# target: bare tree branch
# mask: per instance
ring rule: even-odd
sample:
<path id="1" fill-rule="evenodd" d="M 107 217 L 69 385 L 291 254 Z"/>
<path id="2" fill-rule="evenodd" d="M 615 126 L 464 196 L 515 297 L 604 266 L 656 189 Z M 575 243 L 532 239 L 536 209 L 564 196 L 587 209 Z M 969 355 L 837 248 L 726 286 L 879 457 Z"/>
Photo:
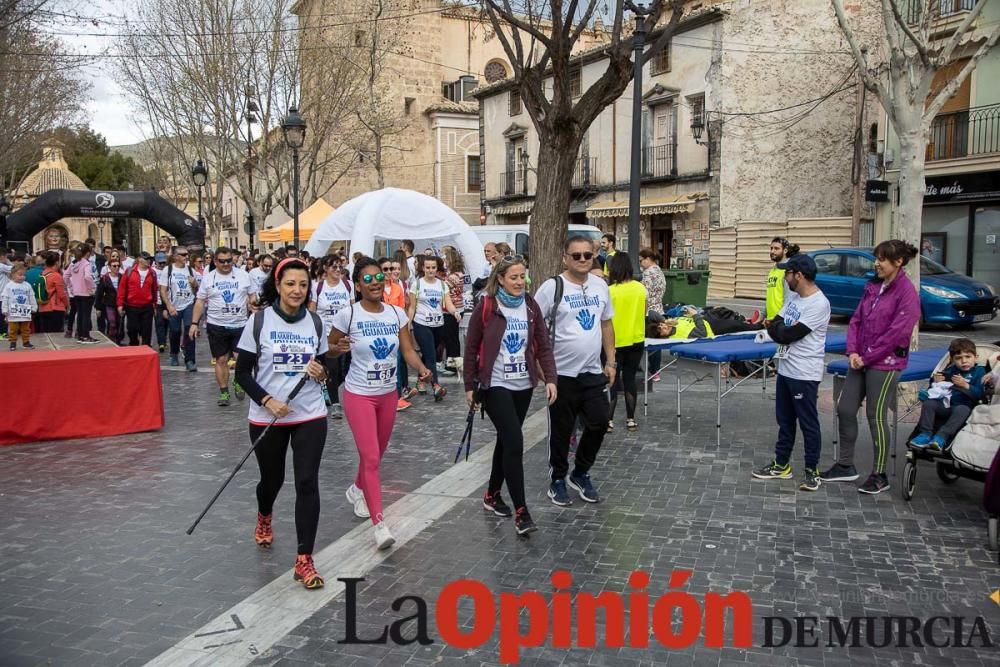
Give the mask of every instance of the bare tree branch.
<path id="1" fill-rule="evenodd" d="M 980 45 L 974 55 L 970 57 L 964 66 L 935 97 L 933 101 L 928 105 L 924 113 L 925 120 L 929 123 L 939 112 L 948 99 L 953 96 L 975 68 L 977 64 L 997 43 L 1000 38 L 1000 26 L 992 32 L 985 42 Z"/>

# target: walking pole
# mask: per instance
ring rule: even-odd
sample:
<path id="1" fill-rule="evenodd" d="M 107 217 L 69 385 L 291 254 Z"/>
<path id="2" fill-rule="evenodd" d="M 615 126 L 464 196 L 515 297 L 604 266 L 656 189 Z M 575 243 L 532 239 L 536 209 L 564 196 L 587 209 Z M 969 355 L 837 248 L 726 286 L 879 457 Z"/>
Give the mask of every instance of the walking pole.
<path id="1" fill-rule="evenodd" d="M 186 532 L 190 536 L 200 522 L 241 468 L 269 430 L 279 417 L 275 416 L 255 440 L 249 449 L 225 481 L 218 490 L 205 508 Z M 297 395 L 304 386 L 309 376 L 303 373 L 303 376 L 292 390 L 287 399 L 286 404 L 291 402 Z"/>
<path id="2" fill-rule="evenodd" d="M 454 463 L 458 462 L 463 446 L 466 448 L 466 461 L 468 460 L 470 447 L 471 447 L 471 438 L 476 410 L 476 406 L 474 403 L 470 408 L 467 418 L 467 424 L 455 455 Z"/>

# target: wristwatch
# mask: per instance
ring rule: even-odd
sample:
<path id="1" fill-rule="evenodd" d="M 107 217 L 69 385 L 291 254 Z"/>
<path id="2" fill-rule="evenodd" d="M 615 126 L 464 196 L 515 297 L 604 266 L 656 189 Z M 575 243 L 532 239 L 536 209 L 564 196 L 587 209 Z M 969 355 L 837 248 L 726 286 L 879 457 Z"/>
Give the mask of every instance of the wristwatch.
<path id="1" fill-rule="evenodd" d="M 613 368 L 617 370 L 618 366 L 617 362 L 610 362 L 605 364 L 605 367 L 609 367 Z"/>

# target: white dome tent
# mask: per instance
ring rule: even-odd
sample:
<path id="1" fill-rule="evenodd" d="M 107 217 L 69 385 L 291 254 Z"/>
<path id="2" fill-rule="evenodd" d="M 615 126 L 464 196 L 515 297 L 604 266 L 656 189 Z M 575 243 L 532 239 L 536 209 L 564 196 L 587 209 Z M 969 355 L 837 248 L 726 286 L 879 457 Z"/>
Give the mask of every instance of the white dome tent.
<path id="1" fill-rule="evenodd" d="M 304 249 L 313 256 L 323 255 L 333 241 L 349 239 L 351 253 L 360 252 L 368 256 L 373 255 L 375 240 L 413 240 L 417 250 L 429 246 L 453 245 L 462 255 L 467 275 L 480 276 L 486 264 L 480 242 L 467 223 L 453 210 L 435 198 L 415 191 L 395 188 L 385 188 L 363 194 L 346 202 L 331 213 L 321 222 Z"/>

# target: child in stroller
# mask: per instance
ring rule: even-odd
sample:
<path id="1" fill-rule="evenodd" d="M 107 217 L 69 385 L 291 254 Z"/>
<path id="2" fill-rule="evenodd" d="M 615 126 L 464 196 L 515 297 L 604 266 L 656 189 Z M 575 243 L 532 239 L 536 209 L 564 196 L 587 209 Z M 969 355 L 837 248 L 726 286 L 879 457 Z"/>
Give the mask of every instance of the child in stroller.
<path id="1" fill-rule="evenodd" d="M 977 365 L 977 349 L 974 341 L 964 338 L 957 338 L 949 346 L 950 365 L 946 368 L 933 374 L 928 388 L 920 391 L 921 413 L 917 435 L 909 443 L 916 448 L 926 448 L 932 451 L 945 451 L 952 439 L 965 424 L 974 407 L 984 399 L 984 379 L 987 369 Z M 945 422 L 935 430 L 935 425 L 941 421 Z"/>

